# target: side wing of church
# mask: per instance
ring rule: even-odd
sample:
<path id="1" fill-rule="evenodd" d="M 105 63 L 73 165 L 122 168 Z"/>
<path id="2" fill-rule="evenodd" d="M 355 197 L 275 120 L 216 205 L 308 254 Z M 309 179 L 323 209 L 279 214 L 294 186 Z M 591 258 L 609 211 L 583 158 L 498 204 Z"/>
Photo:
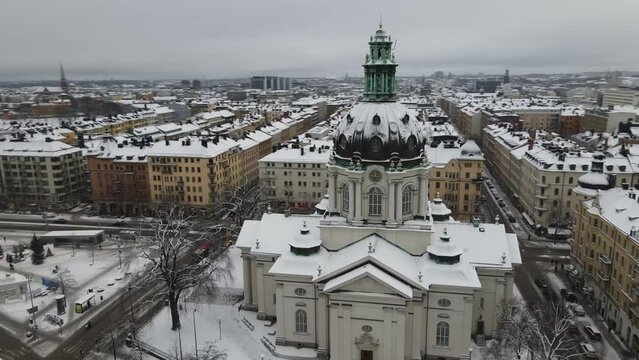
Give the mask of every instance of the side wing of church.
<path id="1" fill-rule="evenodd" d="M 462 223 L 450 218 L 450 212 L 439 197 L 430 202 L 427 196 L 429 164 L 423 150 L 425 143 L 422 127 L 414 112 L 395 101 L 395 61 L 391 47 L 392 41 L 380 26 L 369 42 L 370 49 L 365 62 L 365 101 L 355 105 L 343 118 L 335 133 L 334 150 L 328 165 L 328 210 L 322 215 L 295 216 L 267 213 L 258 221 L 246 221 L 236 243 L 242 252 L 244 279 L 244 309 L 257 311 L 258 318 L 276 320 L 276 344 L 314 348 L 320 358 L 369 360 L 394 359 L 468 359 L 471 338 L 491 335 L 496 329 L 500 306 L 513 295 L 513 270 L 521 261 L 516 235 L 507 233 L 501 224 Z"/>

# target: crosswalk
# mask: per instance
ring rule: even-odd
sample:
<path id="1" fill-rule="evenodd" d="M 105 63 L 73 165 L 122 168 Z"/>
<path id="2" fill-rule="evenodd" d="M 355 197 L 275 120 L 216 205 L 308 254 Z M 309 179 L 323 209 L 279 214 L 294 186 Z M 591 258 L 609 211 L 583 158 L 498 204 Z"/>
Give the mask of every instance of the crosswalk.
<path id="1" fill-rule="evenodd" d="M 33 353 L 31 349 L 25 346 L 17 349 L 5 350 L 0 351 L 0 359 L 7 360 L 12 360 L 31 359 Z"/>
<path id="2" fill-rule="evenodd" d="M 68 346 L 61 350 L 65 353 L 69 355 L 69 358 L 82 358 L 87 355 L 87 353 L 83 348 L 83 344 L 79 343 L 77 343 L 70 346 Z"/>

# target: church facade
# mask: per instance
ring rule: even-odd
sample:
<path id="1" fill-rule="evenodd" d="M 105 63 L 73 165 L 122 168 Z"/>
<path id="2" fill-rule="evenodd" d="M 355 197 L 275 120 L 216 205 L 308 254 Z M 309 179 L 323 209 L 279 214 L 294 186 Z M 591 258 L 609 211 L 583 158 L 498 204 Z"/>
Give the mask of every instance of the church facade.
<path id="1" fill-rule="evenodd" d="M 428 177 L 430 165 L 424 151 L 425 140 L 422 126 L 415 112 L 396 102 L 395 62 L 391 38 L 380 26 L 369 42 L 370 50 L 365 59 L 365 101 L 357 104 L 343 117 L 334 135 L 334 149 L 327 165 L 329 179 L 328 208 L 322 215 L 292 216 L 267 212 L 260 221 L 245 221 L 237 242 L 242 254 L 244 281 L 244 308 L 257 311 L 258 318 L 276 320 L 276 345 L 316 348 L 318 358 L 367 360 L 396 359 L 467 359 L 473 336 L 490 336 L 496 329 L 500 306 L 513 295 L 513 270 L 521 261 L 516 235 L 506 233 L 502 224 L 463 223 L 455 221 L 440 198 L 428 200 Z"/>

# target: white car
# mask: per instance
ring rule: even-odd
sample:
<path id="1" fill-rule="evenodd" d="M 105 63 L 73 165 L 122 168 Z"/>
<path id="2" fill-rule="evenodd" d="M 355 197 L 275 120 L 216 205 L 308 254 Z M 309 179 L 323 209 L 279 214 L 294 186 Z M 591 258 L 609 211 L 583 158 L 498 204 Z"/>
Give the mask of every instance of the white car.
<path id="1" fill-rule="evenodd" d="M 589 359 L 598 359 L 598 355 L 595 349 L 591 344 L 587 343 L 580 343 L 580 348 L 584 356 Z"/>

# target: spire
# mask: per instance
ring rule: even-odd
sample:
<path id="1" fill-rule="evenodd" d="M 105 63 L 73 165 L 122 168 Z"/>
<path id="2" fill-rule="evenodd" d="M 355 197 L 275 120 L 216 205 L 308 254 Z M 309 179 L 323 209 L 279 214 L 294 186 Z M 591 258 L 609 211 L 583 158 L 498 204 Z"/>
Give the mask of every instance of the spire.
<path id="1" fill-rule="evenodd" d="M 395 74 L 397 65 L 393 54 L 392 43 L 390 36 L 386 34 L 382 27 L 381 14 L 379 27 L 373 36 L 370 37 L 369 46 L 369 53 L 366 54 L 364 67 L 365 71 L 365 89 L 364 94 L 366 101 L 373 102 L 386 102 L 395 101 L 397 88 Z"/>
<path id="2" fill-rule="evenodd" d="M 69 89 L 68 84 L 66 80 L 64 70 L 62 64 L 60 64 L 60 86 L 63 92 L 68 94 L 69 93 Z"/>
<path id="3" fill-rule="evenodd" d="M 380 13 L 379 29 L 382 29 L 383 25 L 382 20 L 382 14 Z"/>

